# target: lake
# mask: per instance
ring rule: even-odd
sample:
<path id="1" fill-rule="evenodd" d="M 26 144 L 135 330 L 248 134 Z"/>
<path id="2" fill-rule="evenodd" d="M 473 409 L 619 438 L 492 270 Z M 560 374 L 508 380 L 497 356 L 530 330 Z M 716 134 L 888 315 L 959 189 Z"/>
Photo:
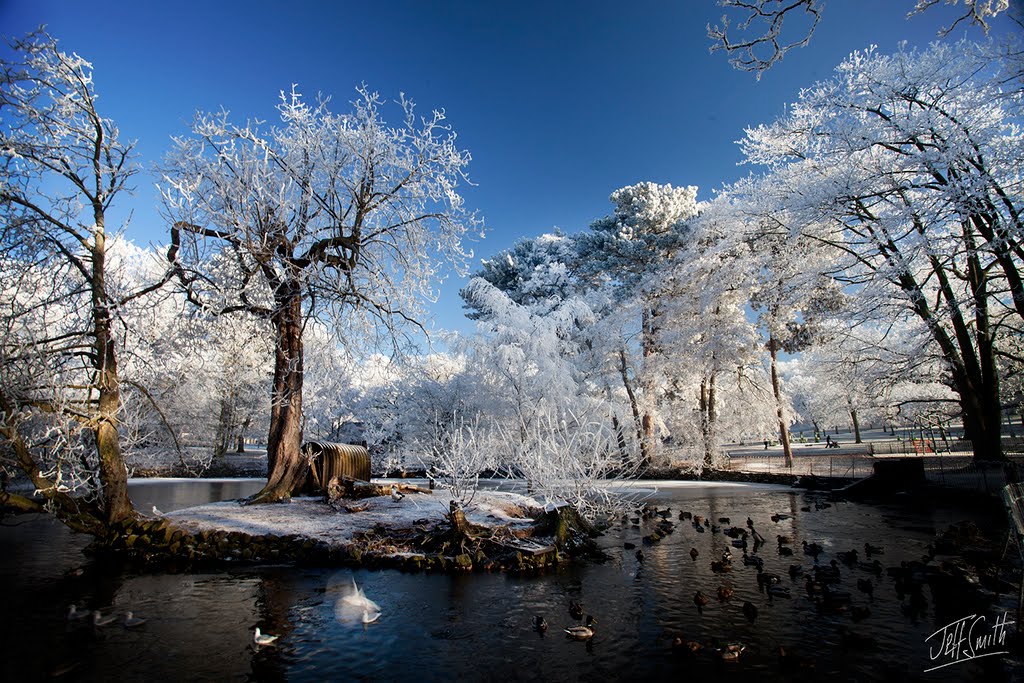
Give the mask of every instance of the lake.
<path id="1" fill-rule="evenodd" d="M 0 579 L 3 583 L 5 617 L 0 622 L 2 680 L 396 680 L 678 680 L 681 676 L 735 680 L 793 680 L 780 666 L 779 644 L 815 663 L 807 679 L 865 680 L 1012 680 L 1010 654 L 957 662 L 926 674 L 924 670 L 950 661 L 928 637 L 949 623 L 973 614 L 953 596 L 935 596 L 926 585 L 924 613 L 910 614 L 891 577 L 843 566 L 839 586 L 871 614 L 858 623 L 846 612 L 823 615 L 786 569 L 795 562 L 810 570 L 813 560 L 800 552 L 801 539 L 824 545 L 820 563 L 867 542 L 885 547 L 879 558 L 886 567 L 921 558 L 939 531 L 968 518 L 982 525 L 1005 524 L 997 509 L 982 510 L 976 505 L 922 511 L 911 506 L 838 503 L 816 510 L 820 496 L 782 487 L 691 482 L 644 482 L 653 505 L 670 506 L 677 531 L 652 547 L 640 543 L 653 524 L 625 522 L 610 529 L 599 541 L 611 557 L 604 563 L 574 564 L 540 577 L 499 574 L 448 575 L 283 566 L 244 567 L 205 574 L 137 574 L 90 559 L 80 552 L 89 540 L 41 516 L 7 517 L 0 528 Z M 722 533 L 701 532 L 675 515 L 680 509 L 742 527 L 749 516 L 769 542 L 759 551 L 766 572 L 780 573 L 792 597 L 771 597 L 759 591 L 755 567 L 744 566 L 735 547 L 732 572 L 716 575 L 709 564 L 732 544 Z M 168 511 L 202 503 L 245 496 L 261 487 L 258 480 L 143 480 L 130 483 L 137 509 Z M 381 607 L 381 619 L 368 625 L 339 619 L 335 605 L 353 580 Z M 64 618 L 70 605 L 122 614 L 129 610 L 148 621 L 132 630 L 116 624 L 98 628 Z M 595 637 L 586 643 L 566 639 L 561 628 L 577 623 L 568 613 L 569 601 L 579 601 L 597 620 Z M 736 662 L 723 662 L 709 645 L 719 641 L 744 642 L 746 649 Z M 1006 610 L 1013 621 L 1017 596 L 1009 595 L 983 613 L 989 626 Z M 672 650 L 676 635 L 707 645 L 693 656 Z M 779 533 L 796 539 L 794 557 L 780 557 L 774 540 Z M 252 642 L 254 626 L 280 637 L 274 647 L 258 647 Z M 542 614 L 551 627 L 543 635 L 532 630 L 533 616 Z M 721 603 L 714 595 L 722 584 L 735 590 L 733 599 Z M 873 579 L 874 597 L 857 590 L 856 579 Z M 698 589 L 712 599 L 699 613 L 692 599 Z M 752 624 L 740 607 L 747 600 L 759 607 Z M 641 563 L 626 542 L 645 550 Z"/>

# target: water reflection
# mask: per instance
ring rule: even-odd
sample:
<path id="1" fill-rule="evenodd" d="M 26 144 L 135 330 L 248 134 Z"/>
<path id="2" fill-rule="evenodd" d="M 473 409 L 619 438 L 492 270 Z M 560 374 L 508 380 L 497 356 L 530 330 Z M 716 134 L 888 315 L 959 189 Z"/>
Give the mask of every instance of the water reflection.
<path id="1" fill-rule="evenodd" d="M 930 665 L 926 637 L 959 614 L 936 614 L 934 596 L 926 587 L 927 610 L 917 617 L 904 614 L 890 577 L 875 578 L 874 598 L 856 590 L 856 579 L 870 574 L 844 565 L 841 586 L 856 604 L 870 607 L 871 617 L 855 624 L 847 613 L 821 614 L 786 572 L 792 562 L 811 568 L 809 556 L 779 556 L 775 541 L 779 534 L 824 545 L 822 563 L 867 541 L 885 547 L 885 566 L 919 558 L 937 531 L 968 517 L 991 523 L 985 512 L 966 509 L 919 511 L 903 507 L 842 504 L 817 512 L 805 495 L 772 487 L 671 485 L 652 492 L 651 503 L 670 507 L 677 530 L 657 545 L 642 545 L 650 525 L 615 527 L 599 540 L 612 558 L 606 563 L 570 567 L 538 578 L 503 575 L 433 575 L 268 566 L 204 575 L 135 575 L 88 561 L 79 551 L 87 540 L 42 517 L 0 530 L 0 574 L 11 619 L 0 620 L 0 633 L 7 655 L 0 659 L 2 679 L 28 678 L 182 680 L 422 680 L 677 679 L 683 676 L 790 680 L 793 674 L 781 672 L 777 651 L 779 645 L 815 660 L 814 677 L 846 680 L 915 679 Z M 761 550 L 765 571 L 779 573 L 792 589 L 792 599 L 772 598 L 758 590 L 755 568 L 739 562 L 740 552 L 723 533 L 698 533 L 676 514 L 683 509 L 742 527 L 749 515 L 768 542 Z M 212 495 L 245 496 L 259 488 L 259 480 L 198 485 L 194 482 L 132 485 L 132 497 L 141 510 L 152 504 L 166 511 L 209 500 Z M 148 622 L 136 629 L 68 624 L 63 616 L 69 603 L 106 612 L 133 612 Z M 353 581 L 380 606 L 381 618 L 370 624 L 337 619 L 337 603 Z M 749 646 L 736 663 L 724 663 L 706 650 L 694 657 L 672 651 L 676 635 L 710 645 L 718 641 L 742 641 Z M 928 681 L 1000 676 L 998 657 L 927 673 Z M 568 612 L 572 600 L 598 619 L 595 637 L 586 643 L 566 639 L 561 629 L 579 622 Z M 713 574 L 709 563 L 730 548 L 735 556 L 731 573 Z M 254 646 L 254 627 L 281 636 L 273 648 Z M 845 630 L 871 637 L 876 644 L 865 649 L 843 634 Z M 699 614 L 691 598 L 698 589 L 712 598 Z M 757 605 L 758 617 L 752 624 L 741 611 L 745 600 Z M 544 635 L 532 629 L 535 615 L 542 615 L 551 626 Z M 714 598 L 722 584 L 735 592 L 728 602 Z M 646 551 L 642 564 L 627 543 Z M 688 555 L 692 546 L 700 551 L 696 562 Z"/>

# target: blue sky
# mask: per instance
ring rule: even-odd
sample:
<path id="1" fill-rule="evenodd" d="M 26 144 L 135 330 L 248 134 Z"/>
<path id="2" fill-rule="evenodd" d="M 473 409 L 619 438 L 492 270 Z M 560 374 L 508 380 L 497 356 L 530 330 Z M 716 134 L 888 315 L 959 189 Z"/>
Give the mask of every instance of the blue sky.
<path id="1" fill-rule="evenodd" d="M 617 188 L 642 181 L 699 186 L 701 199 L 744 173 L 736 143 L 745 127 L 774 119 L 802 88 L 827 77 L 845 55 L 874 43 L 888 53 L 902 40 L 921 46 L 935 39 L 938 27 L 949 24 L 955 10 L 942 5 L 907 20 L 913 0 L 831 0 L 810 46 L 793 52 L 758 82 L 752 75 L 733 70 L 722 53 L 709 54 L 706 24 L 717 22 L 722 12 L 714 0 L 549 1 L 461 0 L 288 1 L 194 2 L 0 0 L 0 32 L 19 36 L 42 23 L 68 49 L 92 60 L 102 111 L 118 123 L 123 136 L 137 139 L 142 162 L 149 167 L 163 157 L 171 134 L 184 134 L 195 110 L 228 109 L 238 118 L 272 118 L 279 92 L 295 82 L 305 95 L 330 94 L 340 110 L 362 81 L 388 98 L 405 91 L 422 109 L 444 108 L 464 147 L 474 155 L 469 173 L 476 186 L 465 190 L 468 205 L 480 211 L 488 227 L 488 238 L 472 245 L 479 259 L 511 245 L 516 239 L 558 228 L 574 233 L 610 210 L 608 195 Z M 139 177 L 127 234 L 142 244 L 165 241 L 151 177 Z M 438 327 L 468 329 L 457 293 L 464 281 L 455 276 L 442 286 L 434 320 Z M 993 24 L 996 31 L 1012 30 L 1003 17 Z"/>

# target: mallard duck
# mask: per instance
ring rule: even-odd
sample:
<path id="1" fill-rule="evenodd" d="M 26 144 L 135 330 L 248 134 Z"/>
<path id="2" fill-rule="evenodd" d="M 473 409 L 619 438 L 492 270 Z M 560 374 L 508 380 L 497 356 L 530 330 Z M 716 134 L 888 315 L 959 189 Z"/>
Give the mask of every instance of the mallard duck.
<path id="1" fill-rule="evenodd" d="M 693 519 L 694 526 L 695 525 L 703 525 L 704 523 L 704 517 L 700 515 L 694 515 L 692 519 Z"/>
<path id="2" fill-rule="evenodd" d="M 804 570 L 802 566 L 798 564 L 793 564 L 789 566 L 788 572 L 792 580 L 796 580 L 798 576 L 803 575 Z"/>
<path id="3" fill-rule="evenodd" d="M 132 628 L 143 625 L 146 621 L 146 619 L 135 617 L 132 611 L 128 611 L 125 615 L 123 623 L 125 627 Z"/>
<path id="4" fill-rule="evenodd" d="M 762 592 L 767 587 L 781 583 L 781 578 L 779 575 L 772 573 L 764 573 L 760 567 L 758 567 L 757 580 L 759 588 Z"/>
<path id="5" fill-rule="evenodd" d="M 732 552 L 728 549 L 723 550 L 721 558 L 723 562 L 731 562 L 733 558 Z"/>
<path id="6" fill-rule="evenodd" d="M 877 546 L 873 546 L 866 542 L 864 544 L 864 549 L 867 556 L 869 557 L 874 554 L 884 554 L 884 548 Z"/>
<path id="7" fill-rule="evenodd" d="M 587 614 L 585 625 L 581 625 L 571 626 L 564 629 L 567 636 L 577 640 L 588 640 L 594 636 L 593 626 L 596 622 L 593 616 Z"/>
<path id="8" fill-rule="evenodd" d="M 734 661 L 738 659 L 740 655 L 745 651 L 746 645 L 738 642 L 722 643 L 716 648 L 719 655 L 724 661 Z"/>
<path id="9" fill-rule="evenodd" d="M 705 533 L 705 528 L 701 525 L 699 525 L 695 524 L 694 526 L 695 530 L 699 533 Z"/>
<path id="10" fill-rule="evenodd" d="M 579 602 L 574 600 L 570 600 L 568 609 L 571 617 L 578 620 L 583 619 L 584 611 L 582 604 Z"/>
<path id="11" fill-rule="evenodd" d="M 731 563 L 724 561 L 711 561 L 711 570 L 715 573 L 724 573 L 731 572 L 732 568 Z"/>
<path id="12" fill-rule="evenodd" d="M 745 601 L 742 607 L 742 610 L 747 619 L 751 622 L 755 621 L 758 615 L 758 608 L 752 603 L 748 601 Z"/>
<path id="13" fill-rule="evenodd" d="M 681 511 L 680 514 L 680 519 L 692 519 L 692 513 L 688 511 Z"/>
<path id="14" fill-rule="evenodd" d="M 857 564 L 858 558 L 858 551 L 854 549 L 849 551 L 837 553 L 836 557 L 845 564 L 849 566 L 853 566 Z"/>
<path id="15" fill-rule="evenodd" d="M 771 516 L 770 518 L 773 522 L 777 523 L 790 518 L 790 515 L 782 513 L 778 513 Z"/>
<path id="16" fill-rule="evenodd" d="M 864 571 L 870 572 L 879 576 L 884 572 L 881 562 L 877 559 L 870 562 L 858 562 L 857 564 L 858 568 Z"/>
<path id="17" fill-rule="evenodd" d="M 743 557 L 743 564 L 746 566 L 755 566 L 759 567 L 759 568 L 763 566 L 763 559 L 755 555 L 749 555 L 745 554 Z"/>
<path id="18" fill-rule="evenodd" d="M 533 620 L 533 630 L 539 633 L 543 633 L 547 631 L 548 625 L 544 617 L 540 615 L 536 615 Z"/>
<path id="19" fill-rule="evenodd" d="M 793 550 L 787 546 L 782 545 L 778 546 L 778 556 L 785 557 L 789 557 L 793 556 Z"/>
<path id="20" fill-rule="evenodd" d="M 725 602 L 731 599 L 734 594 L 734 590 L 728 586 L 722 585 L 717 588 L 717 596 L 720 601 Z"/>
<path id="21" fill-rule="evenodd" d="M 699 551 L 694 547 L 693 546 L 689 552 L 690 557 L 693 561 L 697 561 L 696 560 L 699 555 Z"/>
<path id="22" fill-rule="evenodd" d="M 720 517 L 719 519 L 718 517 L 718 521 L 723 524 L 730 524 L 732 520 L 728 517 Z"/>
<path id="23" fill-rule="evenodd" d="M 780 546 L 790 544 L 792 543 L 792 537 L 785 535 L 777 535 L 777 541 Z"/>
<path id="24" fill-rule="evenodd" d="M 857 579 L 857 587 L 860 591 L 868 594 L 868 595 L 873 597 L 873 582 L 869 579 Z"/>
<path id="25" fill-rule="evenodd" d="M 814 543 L 808 543 L 805 539 L 802 543 L 803 545 L 803 549 L 805 554 L 813 557 L 816 559 L 823 551 L 823 547 L 821 545 Z"/>
<path id="26" fill-rule="evenodd" d="M 266 634 L 261 633 L 260 627 L 256 627 L 254 633 L 254 641 L 257 645 L 266 646 L 273 645 L 275 641 L 280 637 L 276 635 Z"/>
<path id="27" fill-rule="evenodd" d="M 703 607 L 707 605 L 710 601 L 708 597 L 699 590 L 695 592 L 693 597 L 693 601 L 697 608 L 699 612 L 702 612 Z"/>
<path id="28" fill-rule="evenodd" d="M 680 636 L 676 636 L 672 642 L 672 647 L 674 651 L 692 654 L 696 653 L 703 649 L 703 645 L 696 641 L 687 640 Z"/>

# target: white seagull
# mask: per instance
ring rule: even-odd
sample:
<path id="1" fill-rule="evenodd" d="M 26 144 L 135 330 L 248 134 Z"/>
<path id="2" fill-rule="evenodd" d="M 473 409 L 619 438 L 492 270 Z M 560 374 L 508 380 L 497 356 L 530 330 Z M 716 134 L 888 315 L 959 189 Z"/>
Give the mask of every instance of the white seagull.
<path id="1" fill-rule="evenodd" d="M 130 628 L 140 626 L 146 622 L 146 619 L 140 618 L 134 616 L 132 611 L 128 611 L 125 615 L 123 623 L 125 627 Z"/>
<path id="2" fill-rule="evenodd" d="M 256 627 L 254 634 L 254 642 L 258 645 L 273 645 L 279 636 L 261 633 L 260 627 Z"/>
<path id="3" fill-rule="evenodd" d="M 164 516 L 162 515 L 165 514 L 158 510 L 158 509 L 154 504 L 152 507 L 152 514 L 155 516 Z"/>
<path id="4" fill-rule="evenodd" d="M 395 484 L 391 484 L 391 496 L 392 500 L 397 502 L 402 500 L 406 495 L 400 492 Z"/>
<path id="5" fill-rule="evenodd" d="M 102 627 L 114 622 L 117 618 L 115 614 L 104 617 L 98 609 L 92 612 L 92 624 L 97 627 Z"/>

